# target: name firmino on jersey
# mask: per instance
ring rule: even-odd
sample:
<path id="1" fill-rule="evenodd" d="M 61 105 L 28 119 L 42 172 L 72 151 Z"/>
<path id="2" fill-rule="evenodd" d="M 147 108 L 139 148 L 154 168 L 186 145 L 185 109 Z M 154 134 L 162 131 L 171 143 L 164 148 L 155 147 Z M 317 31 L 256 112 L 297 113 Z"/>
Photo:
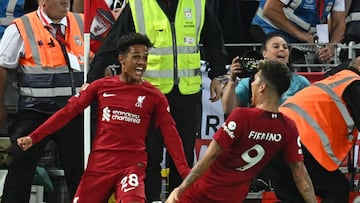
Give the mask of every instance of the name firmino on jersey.
<path id="1" fill-rule="evenodd" d="M 279 142 L 281 140 L 282 136 L 282 135 L 278 133 L 262 132 L 250 131 L 249 136 L 248 134 L 248 138 L 256 140 L 261 140 L 272 141 Z"/>

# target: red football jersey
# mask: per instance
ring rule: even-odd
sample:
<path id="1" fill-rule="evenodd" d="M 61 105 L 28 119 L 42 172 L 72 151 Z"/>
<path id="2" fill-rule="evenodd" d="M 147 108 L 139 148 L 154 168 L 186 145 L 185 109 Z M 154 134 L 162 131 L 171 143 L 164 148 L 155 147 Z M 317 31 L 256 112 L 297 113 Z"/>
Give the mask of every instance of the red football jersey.
<path id="1" fill-rule="evenodd" d="M 256 108 L 235 108 L 218 131 L 214 134 L 214 139 L 221 147 L 223 151 L 202 177 L 200 177 L 184 195 L 183 200 L 190 197 L 194 201 L 223 202 L 239 202 L 245 198 L 249 190 L 251 181 L 278 152 L 282 153 L 287 162 L 293 162 L 302 161 L 303 159 L 298 133 L 295 124 L 292 120 L 280 113 L 269 112 Z"/>
<path id="2" fill-rule="evenodd" d="M 148 82 L 145 81 L 141 84 L 131 84 L 125 83 L 119 80 L 119 76 L 101 78 L 93 82 L 84 90 L 79 94 L 70 98 L 68 104 L 63 108 L 57 112 L 48 120 L 30 135 L 34 143 L 38 142 L 42 138 L 57 131 L 74 117 L 80 113 L 93 102 L 97 101 L 97 112 L 96 135 L 92 145 L 92 151 L 89 158 L 88 170 L 114 171 L 127 166 L 131 166 L 135 164 L 146 163 L 147 157 L 145 150 L 145 139 L 150 125 L 153 124 L 161 129 L 165 143 L 171 155 L 180 168 L 180 174 L 186 175 L 189 171 L 183 150 L 181 140 L 175 127 L 175 123 L 169 111 L 169 107 L 166 97 L 157 89 Z"/>

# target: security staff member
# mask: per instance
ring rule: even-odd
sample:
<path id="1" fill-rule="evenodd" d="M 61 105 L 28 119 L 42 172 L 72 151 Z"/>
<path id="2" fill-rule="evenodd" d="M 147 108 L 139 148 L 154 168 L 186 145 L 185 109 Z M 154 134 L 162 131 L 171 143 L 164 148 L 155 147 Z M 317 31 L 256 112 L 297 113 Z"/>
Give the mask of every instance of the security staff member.
<path id="1" fill-rule="evenodd" d="M 301 142 L 303 147 L 304 161 L 313 183 L 316 194 L 321 198 L 323 202 L 348 202 L 350 189 L 347 177 L 339 170 L 339 166 L 345 158 L 357 139 L 357 130 L 360 126 L 360 109 L 359 105 L 360 99 L 360 56 L 350 63 L 350 66 L 343 65 L 327 73 L 328 77 L 315 83 L 309 87 L 305 88 L 284 102 L 279 110 L 294 120 L 298 128 Z M 286 195 L 294 194 L 298 191 L 288 191 Z M 302 201 L 292 199 L 291 202 L 300 202 Z M 289 186 L 284 186 L 285 191 L 289 189 Z M 285 176 L 283 172 L 280 172 L 282 176 Z"/>
<path id="2" fill-rule="evenodd" d="M 23 136 L 34 130 L 56 111 L 66 104 L 69 97 L 76 94 L 83 82 L 83 15 L 68 12 L 70 5 L 70 1 L 46 0 L 39 0 L 39 9 L 14 20 L 12 24 L 6 29 L 0 45 L 0 102 L 4 101 L 5 82 L 7 75 L 7 69 L 16 69 L 19 92 L 18 111 L 12 124 L 9 128 L 9 133 L 12 144 L 10 151 L 13 160 L 9 165 L 1 201 L 5 203 L 13 202 L 20 203 L 29 203 L 30 192 L 35 169 L 49 139 L 53 139 L 58 144 L 60 156 L 65 174 L 69 195 L 73 196 L 83 171 L 83 158 L 82 119 L 80 115 L 57 133 L 42 141 L 34 149 L 24 152 L 17 146 L 16 141 L 18 137 Z M 6 120 L 6 115 L 2 102 L 0 108 L 0 124 L 4 124 Z"/>

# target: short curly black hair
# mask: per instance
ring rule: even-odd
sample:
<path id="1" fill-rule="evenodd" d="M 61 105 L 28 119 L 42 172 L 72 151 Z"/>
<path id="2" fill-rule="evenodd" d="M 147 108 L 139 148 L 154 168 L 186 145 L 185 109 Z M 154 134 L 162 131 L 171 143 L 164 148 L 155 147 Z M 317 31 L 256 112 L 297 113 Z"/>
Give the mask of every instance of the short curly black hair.
<path id="1" fill-rule="evenodd" d="M 288 88 L 289 88 L 291 80 L 291 72 L 287 65 L 284 64 L 277 61 L 271 60 L 264 60 L 259 63 L 259 71 L 261 71 L 261 75 L 266 81 L 270 87 L 272 87 L 277 90 L 277 91 L 280 97 Z"/>
<path id="2" fill-rule="evenodd" d="M 118 41 L 117 42 L 117 50 L 119 54 L 124 54 L 128 52 L 129 51 L 129 47 L 136 44 L 139 45 L 144 45 L 149 48 L 152 47 L 153 47 L 153 45 L 148 37 L 145 35 L 138 33 L 131 32 L 120 37 Z"/>

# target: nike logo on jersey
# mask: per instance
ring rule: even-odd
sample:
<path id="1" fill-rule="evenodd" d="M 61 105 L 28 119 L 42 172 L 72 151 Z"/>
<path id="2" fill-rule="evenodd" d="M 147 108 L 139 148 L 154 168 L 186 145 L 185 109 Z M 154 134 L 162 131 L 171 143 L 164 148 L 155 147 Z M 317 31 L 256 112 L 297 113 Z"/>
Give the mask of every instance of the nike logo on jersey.
<path id="1" fill-rule="evenodd" d="M 135 187 L 131 187 L 129 188 L 124 188 L 124 192 L 126 193 L 127 192 L 135 189 Z"/>
<path id="2" fill-rule="evenodd" d="M 103 97 L 109 97 L 116 96 L 116 94 L 110 94 L 105 92 L 104 94 L 103 92 Z"/>
<path id="3" fill-rule="evenodd" d="M 73 203 L 77 203 L 79 199 L 79 197 L 74 197 L 73 202 Z"/>

